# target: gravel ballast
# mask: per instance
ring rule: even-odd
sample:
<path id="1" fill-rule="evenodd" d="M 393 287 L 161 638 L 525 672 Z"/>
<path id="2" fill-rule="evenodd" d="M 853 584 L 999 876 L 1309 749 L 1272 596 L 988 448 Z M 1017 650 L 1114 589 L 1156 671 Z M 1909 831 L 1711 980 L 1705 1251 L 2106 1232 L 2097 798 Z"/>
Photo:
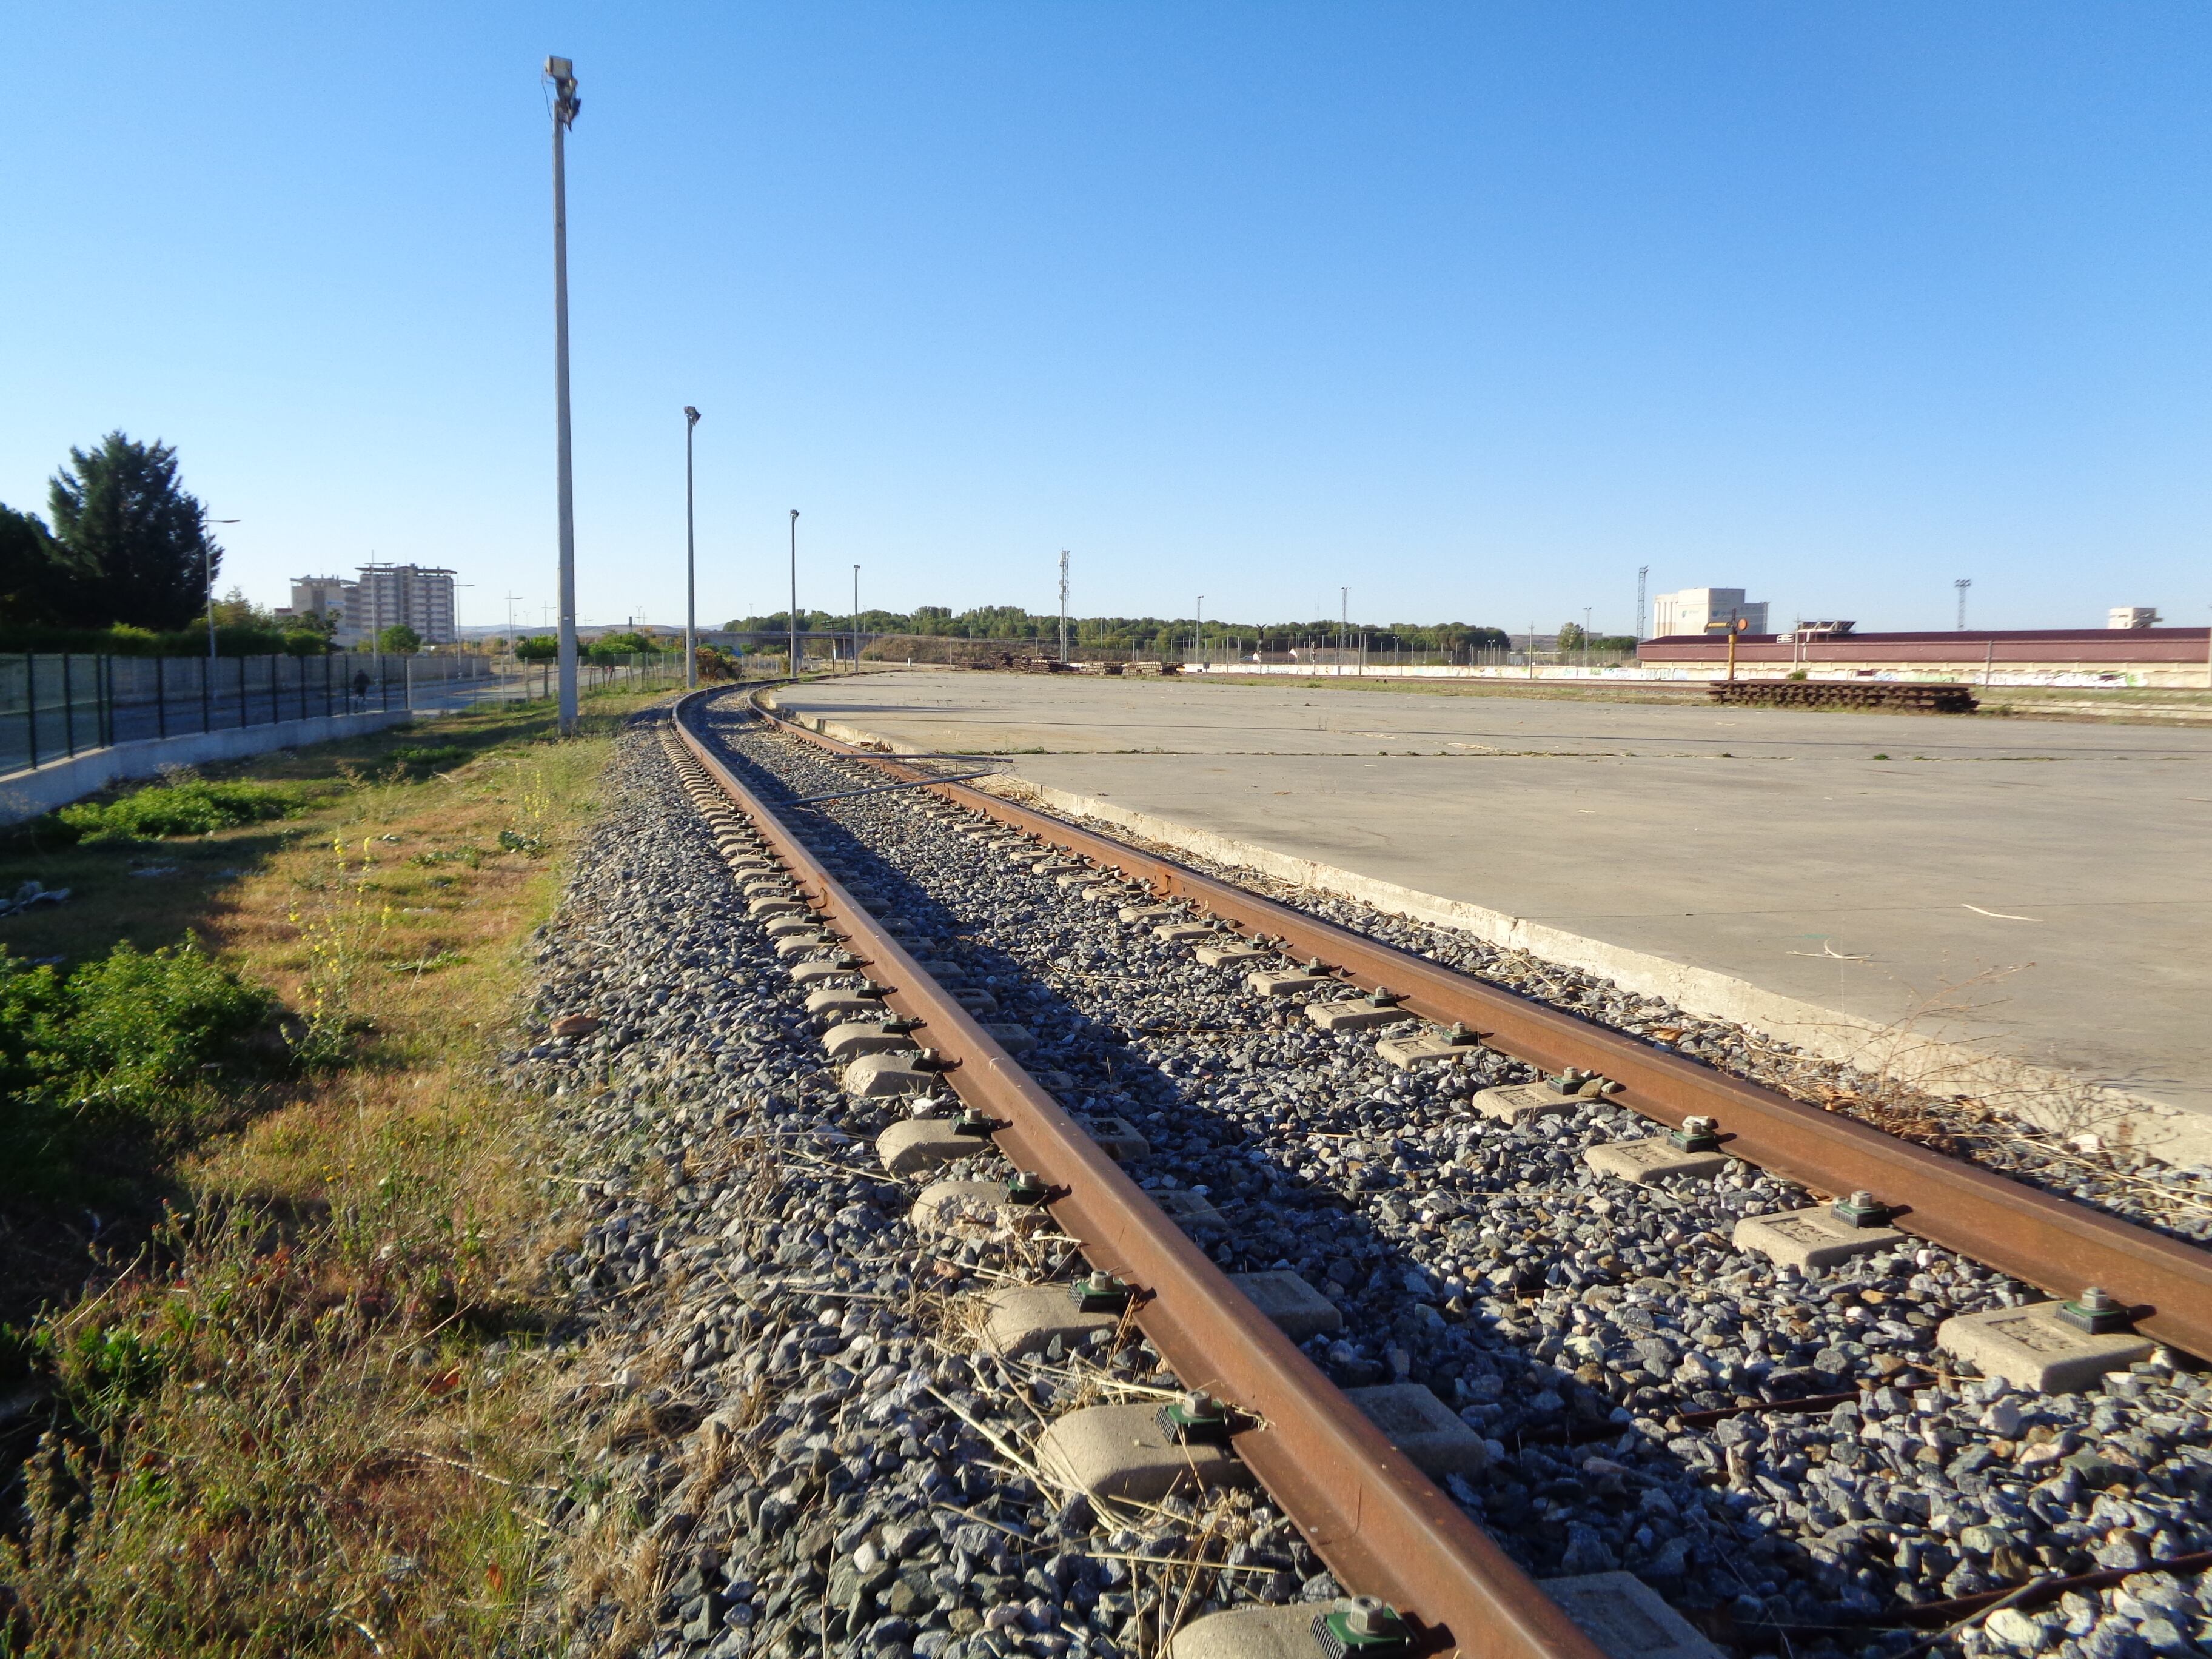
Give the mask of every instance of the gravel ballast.
<path id="1" fill-rule="evenodd" d="M 1196 1235 L 1231 1270 L 1295 1269 L 1343 1309 L 1346 1330 L 1308 1349 L 1340 1382 L 1422 1382 L 1490 1443 L 1490 1467 L 1447 1483 L 1470 1516 L 1537 1577 L 1626 1568 L 1741 1653 L 1897 1651 L 1899 1607 L 2004 1586 L 2027 1573 L 2140 1566 L 2212 1547 L 2204 1514 L 2208 1392 L 2163 1354 L 2083 1396 L 2028 1397 L 1937 1364 L 1932 1333 L 1944 1316 L 2029 1299 L 2027 1287 L 1918 1243 L 1813 1276 L 1778 1269 L 1728 1244 L 1736 1218 L 1809 1202 L 1802 1191 L 1734 1161 L 1719 1178 L 1638 1188 L 1593 1176 L 1581 1151 L 1649 1127 L 1602 1103 L 1513 1128 L 1474 1116 L 1470 1093 L 1532 1074 L 1492 1054 L 1409 1073 L 1381 1062 L 1370 1036 L 1333 1036 L 1069 887 L 977 844 L 902 792 L 794 809 L 791 820 L 857 898 L 1039 1041 L 1027 1064 L 1077 1113 L 1127 1117 L 1151 1144 L 1133 1175 L 1208 1199 L 1227 1225 Z M 1175 1385 L 1141 1342 L 1002 1364 L 975 1347 L 975 1293 L 1073 1270 L 1052 1232 L 921 1237 L 905 1219 L 917 1182 L 887 1177 L 868 1143 L 890 1115 L 843 1097 L 786 963 L 769 947 L 654 733 L 626 737 L 607 813 L 544 943 L 544 1018 L 586 1014 L 597 1028 L 513 1056 L 518 1082 L 551 1091 L 569 1152 L 555 1184 L 574 1243 L 556 1261 L 591 1334 L 593 1379 L 573 1406 L 615 1449 L 554 1515 L 578 1564 L 629 1528 L 633 1589 L 592 1605 L 579 1635 L 605 1636 L 630 1607 L 653 1654 L 862 1652 L 1151 1651 L 1174 1620 L 1241 1599 L 1291 1601 L 1337 1593 L 1291 1528 L 1251 1497 L 1109 1515 L 1042 1480 L 1026 1456 L 1041 1425 L 1073 1404 L 1161 1397 Z M 2170 1650 L 2207 1632 L 2197 1583 L 2148 1571 L 2103 1595 L 1984 1620 L 1967 1645 L 2112 1655 Z M 710 716 L 720 744 L 766 797 L 854 788 L 881 776 L 768 733 L 724 698 Z M 1851 1401 L 1816 1412 L 1755 1411 L 1692 1427 L 1682 1414 L 1857 1388 Z M 1366 912 L 1362 930 L 1451 961 L 1468 941 Z M 1578 1006 L 1614 993 L 1552 970 Z M 934 1175 L 1005 1174 L 989 1155 Z M 1310 898 L 1304 907 L 1342 922 L 1359 907 Z M 1682 1021 L 1676 1047 L 1725 1040 Z"/>

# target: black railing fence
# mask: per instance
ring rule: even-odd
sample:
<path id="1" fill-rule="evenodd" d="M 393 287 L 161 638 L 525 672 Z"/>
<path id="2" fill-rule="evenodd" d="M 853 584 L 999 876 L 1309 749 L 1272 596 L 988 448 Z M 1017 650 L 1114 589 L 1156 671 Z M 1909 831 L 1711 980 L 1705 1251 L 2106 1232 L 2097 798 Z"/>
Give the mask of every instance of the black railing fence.
<path id="1" fill-rule="evenodd" d="M 492 679 L 492 665 L 483 656 L 412 658 L 349 653 L 310 657 L 137 657 L 27 653 L 0 655 L 0 773 L 13 772 L 112 744 L 262 725 L 323 715 L 410 708 L 428 696 L 442 703 Z"/>

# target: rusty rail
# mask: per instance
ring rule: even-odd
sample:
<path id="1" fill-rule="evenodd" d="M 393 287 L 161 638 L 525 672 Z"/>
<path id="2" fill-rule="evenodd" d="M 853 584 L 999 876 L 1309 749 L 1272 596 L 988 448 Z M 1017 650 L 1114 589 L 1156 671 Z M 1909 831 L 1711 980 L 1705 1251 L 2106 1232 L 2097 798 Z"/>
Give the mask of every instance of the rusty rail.
<path id="1" fill-rule="evenodd" d="M 720 762 L 687 720 L 707 691 L 678 701 L 672 726 L 683 746 L 757 826 L 823 914 L 888 987 L 884 1000 L 897 1014 L 921 1022 L 930 1046 L 958 1062 L 947 1079 L 962 1100 L 1005 1123 L 994 1138 L 1018 1167 L 1036 1170 L 1061 1194 L 1049 1203 L 1054 1222 L 1079 1242 L 1085 1257 L 1145 1292 L 1135 1321 L 1185 1386 L 1212 1393 L 1259 1420 L 1231 1440 L 1236 1451 L 1347 1589 L 1386 1599 L 1411 1623 L 1424 1652 L 1454 1650 L 1474 1659 L 1601 1659 L 1601 1650 L 1267 1319 L 1075 1122 L 848 893 L 773 811 Z"/>
<path id="2" fill-rule="evenodd" d="M 935 786 L 936 793 L 1252 932 L 1279 938 L 1291 955 L 1319 957 L 1338 968 L 1349 986 L 1399 991 L 1411 1011 L 1441 1024 L 1464 1023 L 1489 1048 L 1552 1073 L 1578 1066 L 1623 1085 L 1614 1101 L 1671 1128 L 1692 1115 L 1717 1118 L 1728 1152 L 1825 1195 L 1867 1189 L 1899 1212 L 1893 1224 L 2057 1295 L 2075 1296 L 2088 1284 L 2104 1287 L 2129 1307 L 2144 1334 L 2199 1357 L 2212 1358 L 2212 1254 L 1656 1048 L 1627 1036 L 1360 935 L 1044 813 L 958 784 Z M 783 731 L 842 756 L 916 779 L 928 775 L 818 734 L 771 710 L 760 709 Z"/>

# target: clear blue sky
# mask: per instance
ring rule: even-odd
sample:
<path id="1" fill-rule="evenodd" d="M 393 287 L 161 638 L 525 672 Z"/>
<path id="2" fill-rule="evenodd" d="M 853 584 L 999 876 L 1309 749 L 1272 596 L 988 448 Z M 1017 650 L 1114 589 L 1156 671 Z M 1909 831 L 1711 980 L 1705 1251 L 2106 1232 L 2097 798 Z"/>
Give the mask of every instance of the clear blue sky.
<path id="1" fill-rule="evenodd" d="M 587 620 L 681 619 L 682 404 L 698 404 L 702 620 L 781 604 L 786 508 L 801 507 L 802 604 L 842 611 L 857 561 L 866 603 L 1052 605 L 1058 550 L 1073 549 L 1078 611 L 1275 617 L 1335 610 L 1341 582 L 1358 618 L 1629 625 L 1639 563 L 1653 588 L 1741 584 L 1789 616 L 1850 616 L 1869 628 L 1948 626 L 1954 576 L 1972 578 L 1972 621 L 2014 627 L 2098 624 L 2110 605 L 2157 604 L 2174 623 L 2212 620 L 2211 10 L 2199 4 L 1152 4 L 152 6 L 10 6 L 0 27 L 0 501 L 37 508 L 64 452 L 112 427 L 179 445 L 188 482 L 233 528 L 228 576 L 275 603 L 289 574 L 380 557 L 457 565 L 468 622 L 550 601 L 554 553 L 546 52 L 574 58 L 586 103 L 569 150 L 580 610 Z"/>

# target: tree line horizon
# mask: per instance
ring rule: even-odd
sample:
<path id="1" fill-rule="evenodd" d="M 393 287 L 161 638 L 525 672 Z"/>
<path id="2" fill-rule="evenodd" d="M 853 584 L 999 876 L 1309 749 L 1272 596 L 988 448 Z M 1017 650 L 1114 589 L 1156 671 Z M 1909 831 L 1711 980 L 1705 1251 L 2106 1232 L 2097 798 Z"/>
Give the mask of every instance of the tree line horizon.
<path id="1" fill-rule="evenodd" d="M 1335 649 L 1342 635 L 1348 648 L 1446 653 L 1515 648 L 1522 636 L 1493 626 L 1454 622 L 1437 623 L 1344 624 L 1335 618 L 1261 623 L 1229 619 L 1070 615 L 1068 623 L 1071 649 L 1140 651 L 1171 655 L 1194 649 L 1244 648 L 1280 653 L 1300 642 L 1316 649 Z M 1058 646 L 1059 613 L 1030 613 L 1020 606 L 986 605 L 956 613 L 947 606 L 924 605 L 905 613 L 874 609 L 860 612 L 856 629 L 865 635 L 897 635 Z M 802 608 L 797 624 L 801 635 L 839 635 L 855 631 L 854 617 Z M 729 619 L 723 631 L 769 634 L 789 631 L 787 611 Z M 1593 650 L 1634 650 L 1633 637 L 1590 635 L 1586 642 Z M 1569 622 L 1558 629 L 1560 650 L 1580 649 L 1585 642 L 1583 625 Z"/>

